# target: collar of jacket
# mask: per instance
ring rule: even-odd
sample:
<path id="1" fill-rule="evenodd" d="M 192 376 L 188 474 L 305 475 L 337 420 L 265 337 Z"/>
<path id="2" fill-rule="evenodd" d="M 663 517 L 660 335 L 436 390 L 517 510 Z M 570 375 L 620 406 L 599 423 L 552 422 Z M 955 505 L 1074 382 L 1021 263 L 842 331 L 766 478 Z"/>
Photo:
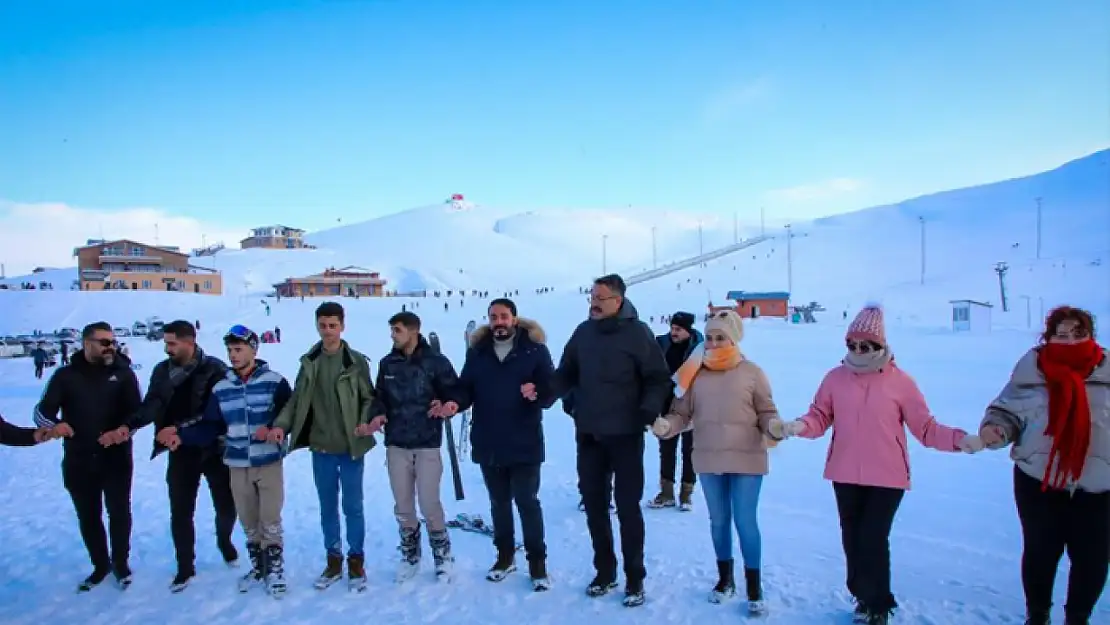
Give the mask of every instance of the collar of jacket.
<path id="1" fill-rule="evenodd" d="M 92 363 L 87 360 L 84 355 L 84 349 L 79 349 L 70 356 L 70 366 L 76 369 L 87 370 L 98 369 L 117 370 L 130 369 L 131 361 L 127 356 L 117 353 L 112 364 L 104 366 Z"/>
<path id="2" fill-rule="evenodd" d="M 229 366 L 225 378 L 232 383 L 238 385 L 242 385 L 255 379 L 259 376 L 269 371 L 269 367 L 267 361 L 260 359 L 256 359 L 254 369 L 247 380 L 243 380 L 235 370 Z"/>
<path id="3" fill-rule="evenodd" d="M 341 340 L 340 348 L 343 358 L 343 364 L 345 369 L 350 367 L 354 364 L 354 360 L 350 352 L 350 348 L 345 340 Z M 322 345 L 322 341 L 319 341 L 305 354 L 304 359 L 310 362 L 314 362 L 321 354 L 323 349 Z"/>
<path id="4" fill-rule="evenodd" d="M 425 350 L 433 351 L 423 334 L 418 334 L 417 346 L 409 357 L 399 348 L 392 348 L 389 355 L 392 360 L 409 360 L 410 358 L 415 362 L 422 360 Z"/>
<path id="5" fill-rule="evenodd" d="M 542 345 L 546 343 L 546 333 L 539 323 L 531 319 L 523 317 L 517 317 L 517 329 L 513 337 L 513 346 L 514 350 L 523 340 Z M 488 324 L 475 329 L 470 335 L 468 347 L 484 350 L 492 349 L 494 340 Z"/>

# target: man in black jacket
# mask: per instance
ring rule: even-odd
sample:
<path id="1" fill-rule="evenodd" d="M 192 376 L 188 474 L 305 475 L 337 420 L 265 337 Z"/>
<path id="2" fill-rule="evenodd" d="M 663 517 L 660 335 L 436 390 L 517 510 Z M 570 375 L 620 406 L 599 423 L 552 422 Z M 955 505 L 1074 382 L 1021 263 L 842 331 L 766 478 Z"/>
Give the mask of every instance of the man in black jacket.
<path id="1" fill-rule="evenodd" d="M 395 513 L 401 538 L 401 558 L 396 579 L 402 581 L 412 577 L 418 569 L 420 560 L 420 521 L 416 513 L 417 503 L 425 520 L 437 578 L 450 579 L 453 558 L 440 493 L 443 464 L 441 454 L 444 418 L 449 418 L 457 412 L 457 375 L 450 361 L 432 349 L 420 332 L 420 318 L 412 312 L 396 313 L 389 321 L 394 350 L 380 361 L 375 387 L 376 391 L 370 414 L 375 415 L 363 434 L 370 434 L 384 426 L 388 476 L 395 503 Z"/>
<path id="2" fill-rule="evenodd" d="M 681 510 L 690 510 L 692 506 L 692 496 L 696 482 L 696 474 L 692 466 L 693 431 L 686 431 L 677 436 L 659 441 L 660 467 L 660 492 L 647 505 L 651 508 L 675 507 L 676 503 L 675 492 L 675 483 L 678 448 L 681 440 L 682 463 L 680 489 L 677 502 Z M 670 319 L 671 328 L 669 333 L 658 336 L 656 340 L 663 352 L 669 371 L 674 374 L 703 340 L 701 332 L 694 328 L 695 317 L 691 312 L 679 311 L 673 314 Z M 662 414 L 669 412 L 674 395 L 672 391 L 667 397 L 662 408 Z"/>
<path id="3" fill-rule="evenodd" d="M 227 366 L 223 361 L 207 355 L 196 345 L 196 330 L 189 321 L 178 320 L 165 325 L 163 338 L 168 358 L 154 367 L 147 392 L 134 425 L 138 428 L 153 422 L 156 434 L 152 459 L 167 449 L 170 453 L 166 473 L 171 512 L 171 531 L 177 559 L 177 572 L 169 588 L 175 593 L 183 591 L 195 575 L 195 536 L 194 517 L 201 476 L 207 481 L 214 507 L 217 545 L 225 562 L 230 566 L 238 566 L 238 553 L 230 537 L 237 521 L 228 468 L 222 461 L 221 437 L 223 432 L 219 423 L 203 422 L 203 414 L 214 385 L 226 376 Z"/>
<path id="4" fill-rule="evenodd" d="M 631 607 L 644 603 L 644 523 L 640 502 L 643 498 L 644 480 L 643 460 L 645 431 L 659 415 L 671 387 L 670 373 L 651 329 L 639 319 L 635 308 L 625 297 L 625 283 L 620 276 L 613 274 L 595 279 L 590 298 L 590 318 L 577 327 L 564 348 L 553 382 L 557 396 L 573 388 L 578 472 L 594 554 L 595 577 L 587 588 L 587 594 L 598 598 L 617 587 L 617 566 L 608 507 L 608 474 L 613 473 L 613 493 L 619 521 L 626 582 L 624 604 Z"/>
<path id="5" fill-rule="evenodd" d="M 82 538 L 95 570 L 79 585 L 79 591 L 89 591 L 112 573 L 121 588 L 130 586 L 129 554 L 131 527 L 131 497 L 133 459 L 128 422 L 140 405 L 139 385 L 127 359 L 115 353 L 116 344 L 111 327 L 105 321 L 87 325 L 82 332 L 83 348 L 75 353 L 70 363 L 58 369 L 51 377 L 35 410 L 36 425 L 51 429 L 52 436 L 65 438 L 62 468 L 63 483 L 73 502 Z M 109 518 L 109 537 L 105 535 L 102 512 L 105 507 Z"/>
<path id="6" fill-rule="evenodd" d="M 507 298 L 493 300 L 488 309 L 489 324 L 475 330 L 470 336 L 466 359 L 459 378 L 459 411 L 473 407 L 470 431 L 473 461 L 480 465 L 489 496 L 497 557 L 486 577 L 491 581 L 501 581 L 516 569 L 513 506 L 515 500 L 520 517 L 530 576 L 535 591 L 547 590 L 550 586 L 546 569 L 546 550 L 542 509 L 538 495 L 545 453 L 542 414 L 554 401 L 550 382 L 554 368 L 543 329 L 535 321 L 518 317 L 516 304 Z"/>

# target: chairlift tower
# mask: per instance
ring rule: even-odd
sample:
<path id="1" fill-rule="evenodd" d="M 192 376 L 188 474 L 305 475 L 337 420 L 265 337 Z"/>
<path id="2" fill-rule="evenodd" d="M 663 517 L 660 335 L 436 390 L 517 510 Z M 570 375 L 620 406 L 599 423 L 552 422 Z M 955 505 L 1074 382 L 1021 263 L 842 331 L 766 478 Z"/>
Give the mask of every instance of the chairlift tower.
<path id="1" fill-rule="evenodd" d="M 1003 312 L 1008 312 L 1008 303 L 1005 282 L 1005 277 L 1008 272 L 1009 268 L 1008 264 L 1004 261 L 1001 261 L 995 264 L 994 271 L 998 276 L 1002 309 Z"/>

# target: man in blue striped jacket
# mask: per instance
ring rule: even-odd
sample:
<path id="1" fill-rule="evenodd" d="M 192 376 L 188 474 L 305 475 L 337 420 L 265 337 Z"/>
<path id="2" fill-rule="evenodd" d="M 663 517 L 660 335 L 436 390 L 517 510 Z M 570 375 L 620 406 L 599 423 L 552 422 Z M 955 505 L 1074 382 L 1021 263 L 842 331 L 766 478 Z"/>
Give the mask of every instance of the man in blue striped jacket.
<path id="1" fill-rule="evenodd" d="M 210 423 L 219 423 L 226 427 L 223 461 L 229 467 L 231 486 L 237 513 L 247 539 L 247 548 L 253 569 L 240 579 L 239 590 L 245 593 L 255 586 L 264 585 L 270 594 L 280 597 L 286 590 L 283 561 L 283 535 L 281 517 L 284 496 L 283 473 L 284 446 L 255 436 L 259 428 L 268 428 L 292 395 L 291 386 L 283 376 L 269 368 L 266 362 L 256 358 L 259 342 L 258 336 L 246 327 L 237 324 L 223 337 L 231 367 L 226 377 L 215 385 L 203 421 Z"/>

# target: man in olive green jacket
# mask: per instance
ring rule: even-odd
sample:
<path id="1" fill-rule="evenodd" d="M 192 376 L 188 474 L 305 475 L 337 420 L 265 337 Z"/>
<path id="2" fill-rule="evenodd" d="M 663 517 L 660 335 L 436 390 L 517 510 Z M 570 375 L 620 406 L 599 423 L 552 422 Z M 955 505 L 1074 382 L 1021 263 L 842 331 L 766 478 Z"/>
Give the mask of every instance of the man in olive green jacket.
<path id="1" fill-rule="evenodd" d="M 314 584 L 321 590 L 338 581 L 343 575 L 343 557 L 339 515 L 340 499 L 346 524 L 348 581 L 350 591 L 365 590 L 363 486 L 364 455 L 376 445 L 372 429 L 369 425 L 369 411 L 374 392 L 368 359 L 341 339 L 344 323 L 344 311 L 339 303 L 325 301 L 316 311 L 317 328 L 321 340 L 301 358 L 293 395 L 270 428 L 263 428 L 256 436 L 280 443 L 290 434 L 290 451 L 308 447 L 312 453 L 313 475 L 320 503 L 321 521 L 328 564 Z"/>

